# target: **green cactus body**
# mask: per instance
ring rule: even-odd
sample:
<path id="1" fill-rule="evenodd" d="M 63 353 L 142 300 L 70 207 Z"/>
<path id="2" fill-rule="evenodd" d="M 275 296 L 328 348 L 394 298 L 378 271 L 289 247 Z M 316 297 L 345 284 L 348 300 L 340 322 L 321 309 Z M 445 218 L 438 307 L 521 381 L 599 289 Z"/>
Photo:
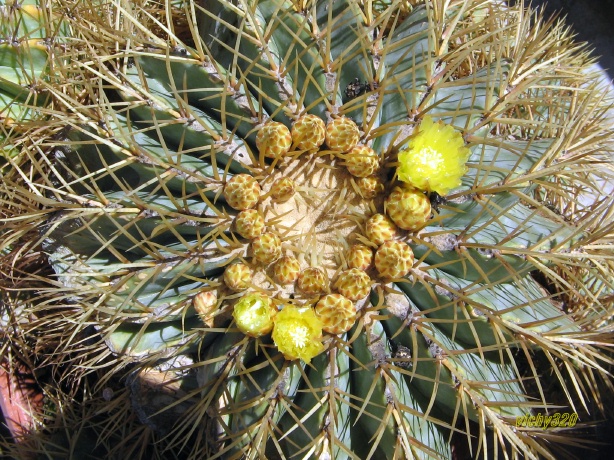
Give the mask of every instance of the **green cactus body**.
<path id="1" fill-rule="evenodd" d="M 55 61 L 49 58 L 58 50 L 53 47 L 68 34 L 67 22 L 62 22 L 60 14 L 50 14 L 35 1 L 24 1 L 17 5 L 0 5 L 0 119 L 4 123 L 16 123 L 31 118 L 35 113 L 35 109 L 46 104 L 50 97 L 46 87 L 53 75 L 54 69 L 50 66 Z"/>
<path id="2" fill-rule="evenodd" d="M 56 70 L 53 64 L 62 65 L 61 59 L 56 59 L 61 51 L 61 47 L 69 31 L 67 22 L 63 21 L 61 15 L 41 7 L 37 1 L 25 0 L 16 5 L 9 3 L 0 5 L 0 152 L 0 169 L 19 155 L 20 143 L 24 143 L 24 124 L 44 119 L 46 115 L 44 108 L 52 101 L 48 83 L 53 80 Z"/>
<path id="3" fill-rule="evenodd" d="M 548 454 L 548 439 L 515 428 L 514 419 L 550 403 L 544 395 L 529 394 L 525 379 L 540 383 L 542 371 L 516 363 L 516 357 L 546 348 L 549 357 L 594 365 L 590 351 L 579 350 L 568 338 L 582 335 L 582 327 L 530 274 L 566 265 L 594 231 L 596 219 L 576 224 L 543 204 L 558 181 L 571 180 L 572 159 L 560 155 L 579 144 L 583 123 L 568 93 L 590 105 L 594 99 L 563 71 L 535 66 L 518 54 L 530 30 L 518 9 L 491 4 L 485 17 L 472 14 L 484 2 L 403 2 L 211 0 L 198 4 L 176 2 L 197 36 L 175 37 L 170 45 L 153 33 L 136 28 L 130 44 L 118 39 L 122 52 L 96 69 L 97 111 L 76 106 L 62 154 L 40 184 L 41 207 L 51 210 L 39 231 L 59 284 L 74 292 L 73 303 L 96 311 L 96 325 L 112 352 L 145 367 L 170 356 L 189 354 L 196 364 L 182 378 L 194 380 L 196 405 L 175 423 L 172 440 L 196 458 L 205 454 L 213 458 L 449 458 L 452 431 L 491 440 L 527 459 Z M 462 183 L 427 211 L 427 223 L 391 229 L 374 241 L 365 229 L 371 216 L 386 218 L 385 201 L 399 183 L 395 177 L 400 153 L 411 144 L 412 134 L 426 114 L 456 134 L 470 153 Z M 269 297 L 280 312 L 287 308 L 314 308 L 330 291 L 328 284 L 350 269 L 368 281 L 355 296 L 342 278 L 336 289 L 357 302 L 354 326 L 323 333 L 316 355 L 300 360 L 275 346 L 276 332 L 242 334 L 232 316 L 235 305 L 256 292 Z M 325 123 L 344 117 L 359 126 L 360 142 L 377 154 L 376 166 L 363 173 L 383 190 L 365 195 L 343 157 L 324 143 L 319 128 L 312 139 L 300 122 L 307 113 Z M 273 121 L 301 133 L 287 153 L 287 130 L 277 152 L 258 132 Z M 247 209 L 264 219 L 263 234 L 237 234 L 237 214 Z M 382 244 L 405 251 L 403 271 L 377 267 L 385 251 L 376 252 Z M 208 311 L 206 323 L 194 308 L 195 296 L 210 291 L 219 311 Z M 249 283 L 231 284 L 229 268 L 237 257 L 252 276 Z M 313 290 L 301 276 L 311 269 L 323 274 L 327 286 Z M 293 186 L 280 200 L 268 195 L 283 179 Z M 346 254 L 356 244 L 368 251 L 349 267 Z M 356 79 L 370 83 L 358 94 L 348 90 Z M 270 258 L 263 243 L 265 236 L 275 239 Z M 247 195 L 230 184 L 250 184 Z M 571 57 L 560 68 L 578 66 Z M 205 434 L 205 419 L 216 427 Z M 95 52 L 105 53 L 102 40 Z M 270 149 L 259 153 L 257 143 Z"/>

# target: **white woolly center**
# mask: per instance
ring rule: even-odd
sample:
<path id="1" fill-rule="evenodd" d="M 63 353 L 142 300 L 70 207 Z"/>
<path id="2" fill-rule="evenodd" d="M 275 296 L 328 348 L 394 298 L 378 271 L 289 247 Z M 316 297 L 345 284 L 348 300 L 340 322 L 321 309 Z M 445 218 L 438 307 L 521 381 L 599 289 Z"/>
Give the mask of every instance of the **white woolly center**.
<path id="1" fill-rule="evenodd" d="M 308 330 L 305 326 L 301 326 L 296 328 L 289 334 L 295 346 L 300 348 L 304 348 L 307 343 L 308 339 Z"/>
<path id="2" fill-rule="evenodd" d="M 355 190 L 352 177 L 339 160 L 332 160 L 329 155 L 318 157 L 314 154 L 303 153 L 300 157 L 289 160 L 283 165 L 278 165 L 265 179 L 260 181 L 266 193 L 274 182 L 282 178 L 290 178 L 296 183 L 297 191 L 291 199 L 283 203 L 277 203 L 269 198 L 265 200 L 262 207 L 267 225 L 274 227 L 282 240 L 284 249 L 292 251 L 304 268 L 309 266 L 321 268 L 331 277 L 338 269 L 350 244 L 356 243 L 354 234 L 362 233 L 360 227 L 369 211 L 368 200 L 363 199 Z"/>

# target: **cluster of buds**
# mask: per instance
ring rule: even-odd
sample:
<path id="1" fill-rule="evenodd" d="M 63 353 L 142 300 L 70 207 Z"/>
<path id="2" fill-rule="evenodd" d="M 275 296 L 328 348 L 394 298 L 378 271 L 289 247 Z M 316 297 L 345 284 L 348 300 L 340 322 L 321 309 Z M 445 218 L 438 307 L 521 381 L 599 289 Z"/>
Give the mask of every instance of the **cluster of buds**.
<path id="1" fill-rule="evenodd" d="M 397 178 L 402 182 L 402 186 L 395 186 L 384 202 L 384 214 L 374 214 L 366 223 L 365 233 L 368 239 L 378 247 L 374 259 L 375 266 L 380 276 L 386 279 L 397 279 L 408 275 L 414 261 L 414 255 L 409 245 L 396 239 L 397 229 L 401 229 L 414 232 L 418 231 L 426 225 L 432 214 L 431 205 L 427 193 L 434 192 L 443 195 L 461 184 L 461 178 L 466 172 L 465 164 L 470 154 L 460 133 L 451 126 L 435 122 L 428 116 L 423 119 L 407 149 L 400 152 L 398 156 Z"/>
<path id="2" fill-rule="evenodd" d="M 329 148 L 334 151 L 336 155 L 342 159 L 349 173 L 357 179 L 357 182 L 363 196 L 368 199 L 373 198 L 383 187 L 378 179 L 375 175 L 379 169 L 380 165 L 380 159 L 377 153 L 371 148 L 365 145 L 359 144 L 360 138 L 360 132 L 356 124 L 348 118 L 344 117 L 334 119 L 328 123 L 326 130 L 326 142 Z"/>
<path id="3" fill-rule="evenodd" d="M 365 231 L 367 238 L 378 247 L 375 253 L 374 260 L 374 264 L 380 276 L 386 279 L 394 279 L 403 277 L 407 275 L 413 265 L 414 260 L 414 256 L 413 252 L 407 243 L 395 239 L 398 233 L 397 227 L 389 218 L 382 214 L 375 214 L 367 220 Z"/>
<path id="4" fill-rule="evenodd" d="M 241 237 L 250 241 L 253 263 L 270 268 L 273 280 L 281 286 L 295 283 L 297 291 L 308 299 L 300 306 L 273 299 L 262 293 L 245 292 L 235 303 L 232 314 L 237 328 L 252 338 L 270 334 L 277 349 L 289 360 L 300 359 L 307 363 L 325 349 L 325 334 L 337 335 L 348 332 L 355 323 L 358 313 L 356 302 L 367 297 L 373 283 L 367 272 L 374 269 L 382 279 L 392 281 L 406 277 L 414 264 L 414 255 L 409 245 L 400 239 L 401 230 L 417 232 L 427 224 L 432 212 L 428 193 L 445 194 L 459 185 L 469 153 L 460 134 L 451 127 L 425 117 L 410 141 L 408 149 L 401 151 L 398 156 L 397 176 L 401 184 L 394 186 L 384 201 L 383 213 L 375 213 L 365 223 L 365 235 L 371 244 L 354 244 L 346 254 L 347 269 L 341 271 L 332 286 L 325 271 L 314 266 L 303 269 L 294 255 L 283 255 L 280 237 L 266 228 L 264 216 L 255 208 L 260 198 L 260 184 L 248 174 L 237 174 L 228 181 L 222 193 L 227 204 L 239 212 L 234 222 L 234 231 Z M 368 146 L 360 144 L 361 134 L 356 124 L 347 117 L 338 117 L 326 124 L 316 115 L 305 115 L 296 120 L 291 129 L 279 122 L 268 122 L 257 132 L 256 143 L 262 158 L 281 159 L 296 150 L 298 154 L 317 151 L 325 144 L 343 163 L 364 198 L 372 199 L 384 189 L 377 176 L 380 165 L 379 155 Z M 247 291 L 252 285 L 252 269 L 244 263 L 234 263 L 226 268 L 223 278 L 226 286 L 233 292 Z M 274 182 L 268 194 L 275 203 L 289 200 L 296 191 L 296 185 L 291 178 L 281 178 Z M 210 296 L 198 295 L 194 302 L 203 320 L 211 321 L 217 300 Z"/>
<path id="5" fill-rule="evenodd" d="M 377 153 L 371 148 L 365 145 L 359 144 L 361 136 L 360 131 L 355 122 L 346 117 L 333 118 L 326 125 L 323 120 L 313 114 L 307 114 L 296 120 L 290 130 L 283 124 L 276 122 L 268 122 L 258 131 L 256 143 L 259 150 L 266 158 L 279 158 L 289 154 L 293 146 L 300 151 L 312 152 L 317 150 L 325 144 L 335 154 L 342 159 L 349 173 L 358 179 L 360 190 L 364 189 L 364 198 L 371 198 L 384 188 L 375 175 L 380 167 L 380 159 Z M 271 194 L 287 197 L 287 193 L 272 189 Z M 276 188 L 283 189 L 280 184 Z M 290 187 L 285 186 L 286 191 Z"/>
<path id="6" fill-rule="evenodd" d="M 373 255 L 371 249 L 366 246 L 357 245 L 348 255 L 348 259 L 353 258 L 355 266 L 340 273 L 334 285 L 338 293 L 330 293 L 328 279 L 323 270 L 315 267 L 309 267 L 301 271 L 297 259 L 292 256 L 283 256 L 272 267 L 273 275 L 280 284 L 296 283 L 297 289 L 311 300 L 301 306 L 280 303 L 280 310 L 275 306 L 276 302 L 267 295 L 259 293 L 245 293 L 235 304 L 233 312 L 236 327 L 245 334 L 252 337 L 260 337 L 271 332 L 273 341 L 278 350 L 289 360 L 300 359 L 308 363 L 315 356 L 325 350 L 324 342 L 325 334 L 337 335 L 348 332 L 356 322 L 358 311 L 355 302 L 366 297 L 370 292 L 372 280 L 364 271 L 372 265 Z M 240 263 L 234 263 L 227 268 L 224 277 L 227 286 L 236 291 L 248 284 L 248 280 L 243 278 L 247 267 Z"/>

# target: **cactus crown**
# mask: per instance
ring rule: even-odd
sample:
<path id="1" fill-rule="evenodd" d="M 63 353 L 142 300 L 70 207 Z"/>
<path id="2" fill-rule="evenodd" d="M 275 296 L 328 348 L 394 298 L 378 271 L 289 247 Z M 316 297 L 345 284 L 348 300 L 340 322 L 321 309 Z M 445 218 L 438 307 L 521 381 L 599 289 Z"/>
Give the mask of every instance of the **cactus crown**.
<path id="1" fill-rule="evenodd" d="M 604 239 L 611 230 L 612 197 L 601 194 L 599 182 L 609 178 L 602 105 L 597 86 L 580 74 L 589 60 L 564 27 L 516 7 L 481 1 L 212 0 L 204 2 L 102 2 L 98 13 L 79 0 L 60 0 L 71 22 L 74 44 L 63 58 L 71 62 L 50 79 L 54 106 L 48 110 L 46 134 L 23 150 L 2 186 L 8 254 L 43 252 L 52 271 L 49 280 L 24 272 L 42 301 L 26 303 L 32 335 L 50 330 L 46 340 L 86 371 L 73 378 L 79 385 L 91 373 L 100 376 L 95 393 L 131 370 L 130 384 L 117 398 L 130 397 L 142 421 L 153 428 L 163 448 L 191 456 L 217 458 L 450 458 L 451 441 L 483 453 L 496 447 L 529 458 L 553 455 L 547 444 L 557 439 L 513 426 L 516 418 L 554 405 L 537 362 L 548 362 L 568 405 L 583 407 L 607 361 L 599 333 L 609 313 L 600 302 L 613 291 Z M 163 395 L 166 384 L 179 396 L 171 403 L 147 395 L 146 386 Z M 39 228 L 24 231 L 23 221 Z"/>

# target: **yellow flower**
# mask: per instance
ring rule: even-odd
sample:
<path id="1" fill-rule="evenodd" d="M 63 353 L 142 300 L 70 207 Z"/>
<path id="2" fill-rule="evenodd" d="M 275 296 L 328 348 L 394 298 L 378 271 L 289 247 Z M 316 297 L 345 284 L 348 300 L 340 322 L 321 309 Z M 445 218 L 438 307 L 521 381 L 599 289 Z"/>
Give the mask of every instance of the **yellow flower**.
<path id="1" fill-rule="evenodd" d="M 400 181 L 405 182 L 420 190 L 436 192 L 441 195 L 445 195 L 452 189 L 461 185 L 461 178 L 467 171 L 465 164 L 470 154 L 460 133 L 451 126 L 443 124 L 442 122 L 434 123 L 430 116 L 426 116 L 419 125 L 419 132 L 410 142 L 408 150 L 402 151 L 398 155 L 400 164 L 397 170 L 397 174 Z"/>
<path id="2" fill-rule="evenodd" d="M 240 299 L 235 305 L 233 312 L 233 316 L 240 331 L 247 335 L 254 337 L 259 337 L 270 332 L 273 327 L 273 320 L 277 312 L 275 307 L 268 296 L 259 294 L 247 294 Z"/>
<path id="3" fill-rule="evenodd" d="M 291 305 L 286 305 L 275 317 L 272 337 L 275 344 L 279 350 L 288 360 L 301 359 L 307 363 L 309 363 L 313 357 L 321 353 L 324 349 L 322 342 L 322 322 L 316 315 L 314 311 L 311 307 L 298 307 Z"/>

